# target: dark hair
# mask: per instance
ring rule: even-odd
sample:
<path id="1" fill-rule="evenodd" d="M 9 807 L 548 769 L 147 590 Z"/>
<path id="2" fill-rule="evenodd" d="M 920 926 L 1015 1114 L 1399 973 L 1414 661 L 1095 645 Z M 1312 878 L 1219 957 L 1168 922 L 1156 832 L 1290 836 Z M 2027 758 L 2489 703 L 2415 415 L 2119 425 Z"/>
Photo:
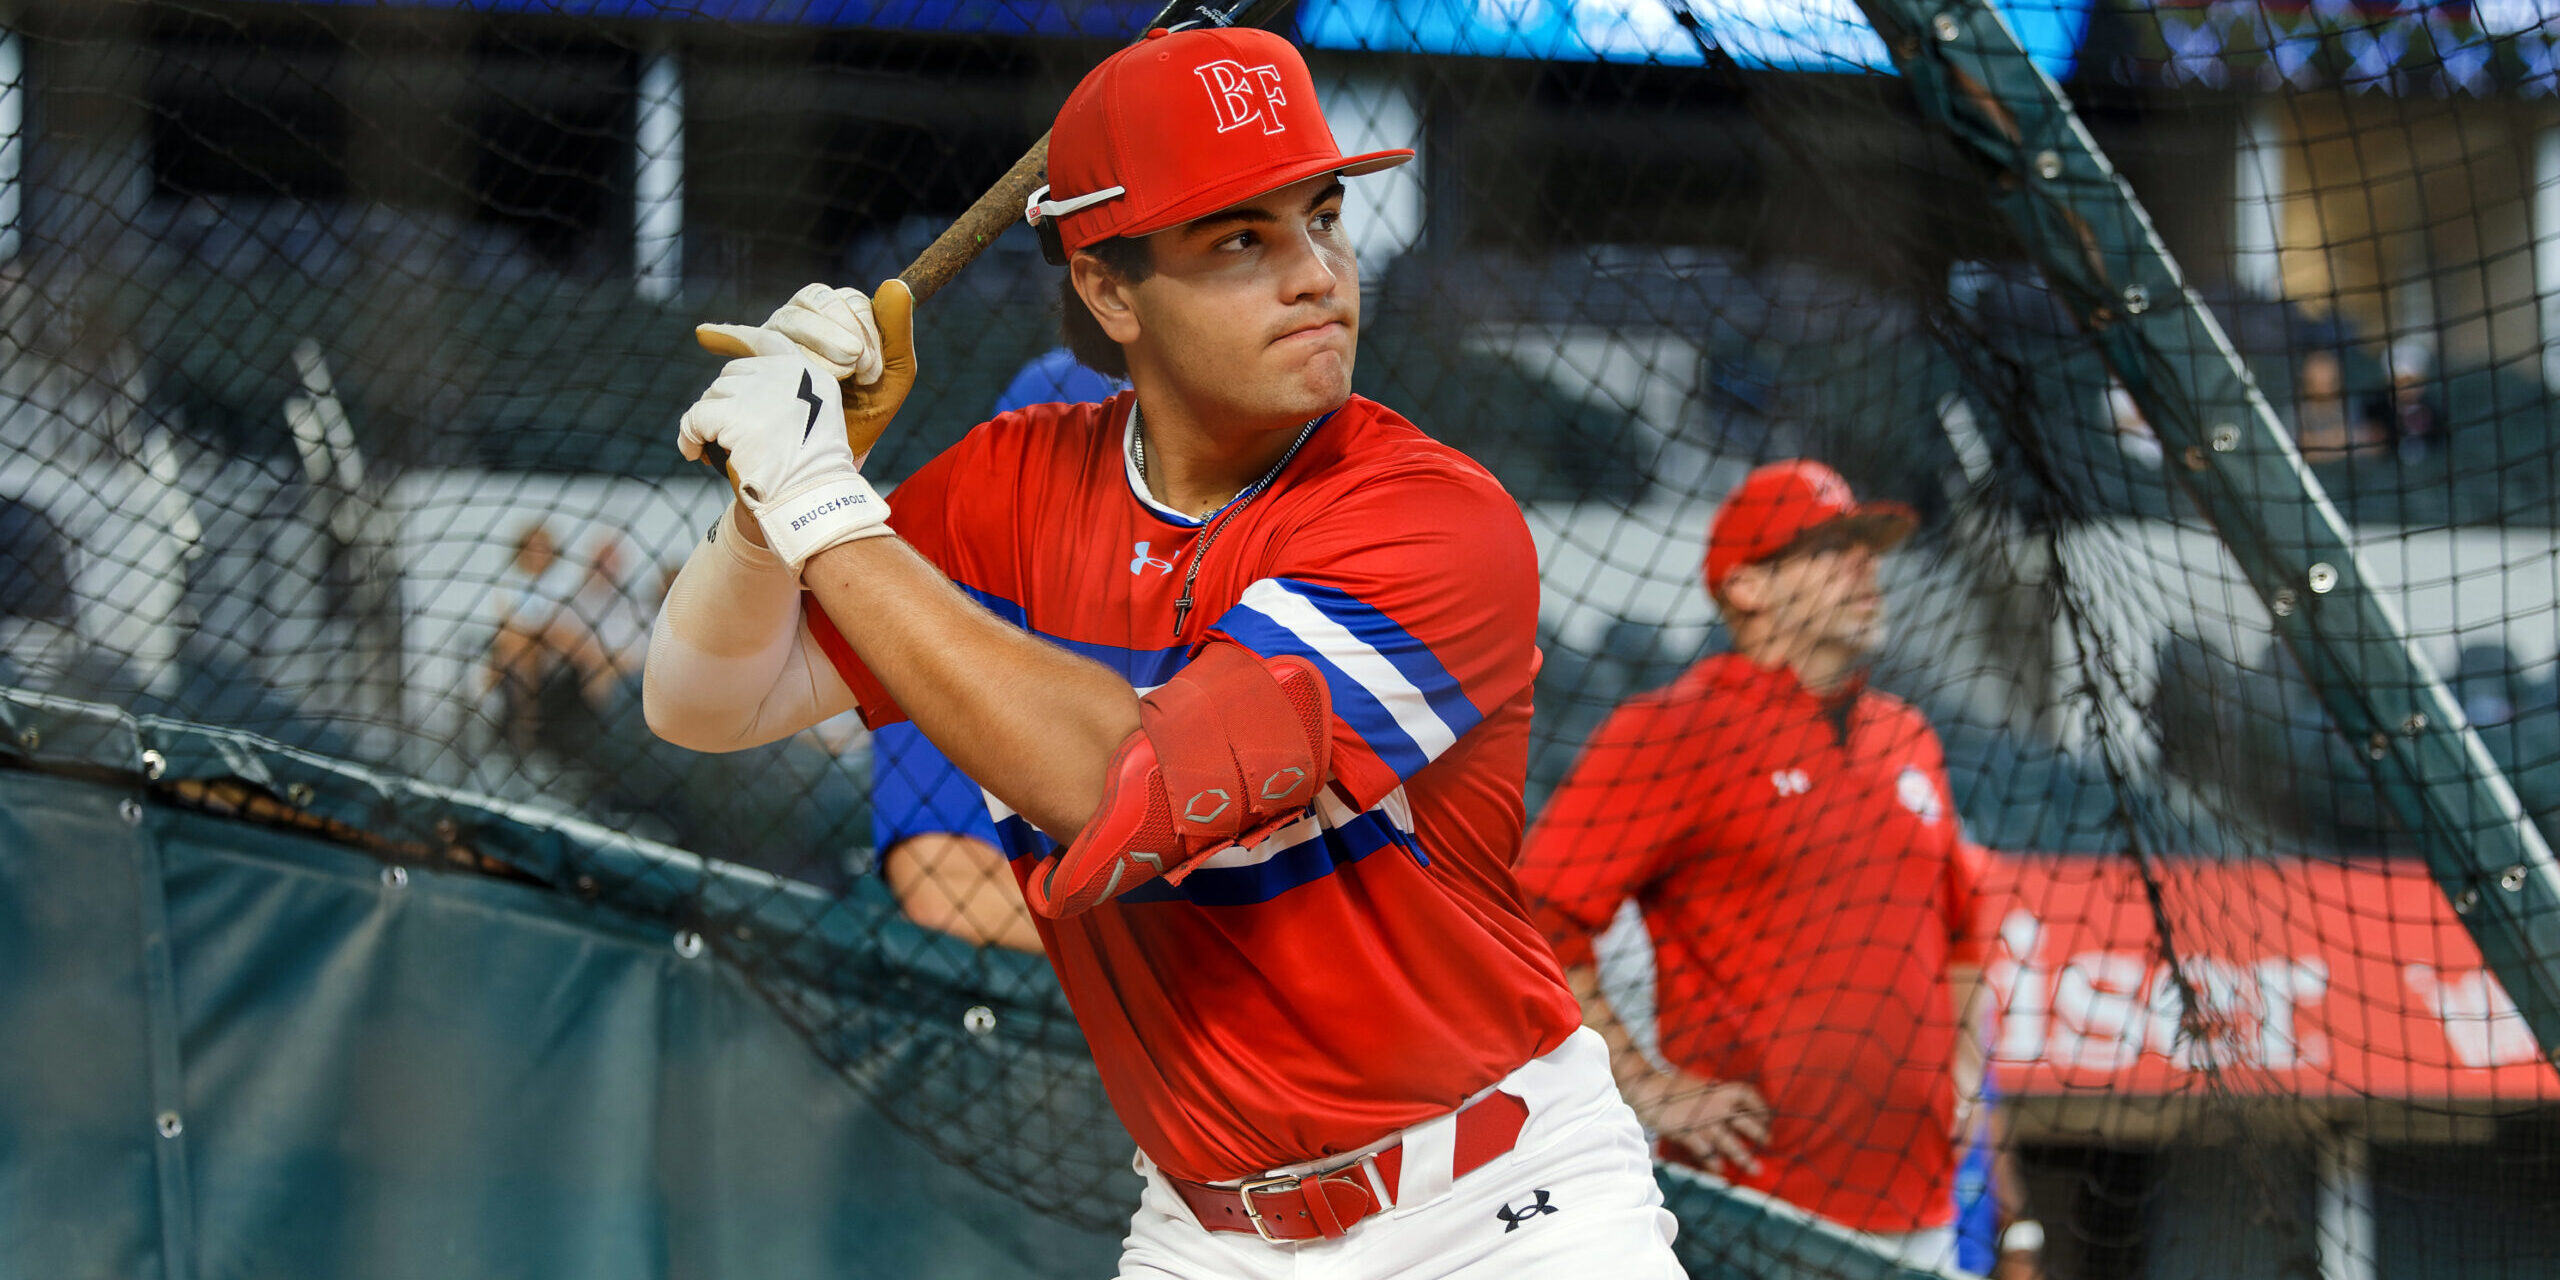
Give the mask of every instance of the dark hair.
<path id="1" fill-rule="evenodd" d="M 1124 349 L 1106 334 L 1074 286 L 1071 269 L 1061 277 L 1059 286 L 1060 328 L 1067 347 L 1080 363 L 1111 378 L 1126 379 L 1130 375 Z M 1115 236 L 1076 251 L 1093 257 L 1112 275 L 1127 283 L 1142 282 L 1152 275 L 1152 251 L 1143 240 Z"/>

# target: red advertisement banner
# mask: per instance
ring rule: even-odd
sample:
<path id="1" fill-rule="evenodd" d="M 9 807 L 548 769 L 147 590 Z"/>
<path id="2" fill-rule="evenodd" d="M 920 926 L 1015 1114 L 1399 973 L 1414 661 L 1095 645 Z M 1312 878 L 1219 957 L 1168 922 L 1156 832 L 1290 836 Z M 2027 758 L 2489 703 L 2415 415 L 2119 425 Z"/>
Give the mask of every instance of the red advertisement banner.
<path id="1" fill-rule="evenodd" d="M 1984 974 L 2001 1013 L 1993 1052 L 1999 1085 L 2010 1095 L 2084 1092 L 2189 1093 L 2208 1086 L 2211 1074 L 2228 1090 L 2315 1097 L 2361 1096 L 2560 1101 L 2560 1080 L 2423 865 L 2379 862 L 2355 868 L 2303 860 L 2244 863 L 2164 860 L 2157 899 L 2125 859 L 1995 855 L 1985 904 L 2000 930 Z M 2173 972 L 2159 943 L 2163 919 L 2177 942 L 2184 982 Z"/>

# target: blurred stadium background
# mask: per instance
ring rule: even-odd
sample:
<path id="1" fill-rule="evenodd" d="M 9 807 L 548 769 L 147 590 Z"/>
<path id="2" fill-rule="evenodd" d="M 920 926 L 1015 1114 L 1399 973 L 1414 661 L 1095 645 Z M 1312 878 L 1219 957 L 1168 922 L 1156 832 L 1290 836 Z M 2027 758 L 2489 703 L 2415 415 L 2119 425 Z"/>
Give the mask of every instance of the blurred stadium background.
<path id="1" fill-rule="evenodd" d="M 2250 491 L 2292 540 L 2206 519 L 2211 416 L 2152 422 L 2211 375 L 2209 352 L 2130 378 L 2009 203 L 2050 150 L 2005 173 L 1965 142 L 1946 78 L 1895 73 L 1926 42 L 1973 48 L 1976 5 L 1947 36 L 1924 6 L 1832 0 L 1300 0 L 1290 14 L 1345 148 L 1418 145 L 1423 158 L 1352 193 L 1369 316 L 1359 387 L 1484 461 L 1519 498 L 1542 550 L 1546 588 L 1532 808 L 1607 709 L 1718 643 L 1696 561 L 1713 504 L 1754 463 L 1809 455 L 1924 513 L 1923 533 L 1888 566 L 1894 641 L 1876 676 L 1938 727 L 1968 831 L 2005 856 L 1998 1070 L 2053 1277 L 2526 1277 L 2560 1269 L 2560 1085 L 2527 1017 L 2560 995 L 2560 948 L 2483 954 L 2456 874 L 2466 850 L 2542 847 L 2560 798 L 2560 7 L 2549 0 L 2006 0 L 1998 6 L 2230 340 L 2310 487 Z M 637 653 L 664 582 L 727 495 L 671 447 L 673 421 L 716 367 L 689 339 L 697 320 L 758 318 L 806 280 L 865 285 L 894 273 L 1038 136 L 1073 81 L 1154 9 L 1124 0 L 19 0 L 0 6 L 0 698 L 12 885 L 74 874 L 86 828 L 41 817 L 102 787 L 217 848 L 306 838 L 401 883 L 488 881 L 575 934 L 688 939 L 778 1008 L 852 1103 L 809 1133 L 921 1143 L 987 1197 L 993 1253 L 1029 1274 L 1115 1233 L 1136 1184 L 1043 969 L 908 925 L 871 874 L 867 739 L 849 722 L 738 756 L 696 757 L 654 741 L 637 716 Z M 481 1221 L 479 1274 L 539 1255 L 559 1274 L 687 1274 L 673 1245 L 630 1269 L 470 1197 L 404 1203 L 352 1137 L 328 1174 L 191 1129 L 194 1190 L 171 1189 L 167 1115 L 232 1096 L 262 1069 L 209 1053 L 246 1017 L 201 1000 L 202 947 L 270 945 L 291 917 L 227 914 L 162 853 L 179 945 L 142 926 L 134 1016 L 182 1020 L 128 1046 L 171 1109 L 121 1164 L 148 1247 L 54 1220 L 7 1270 L 68 1275 L 103 1257 L 226 1276 L 359 1256 L 360 1226 L 324 1246 L 275 1198 L 260 1219 L 216 1177 L 369 1188 L 376 1223 Z M 871 470 L 895 479 L 981 419 L 1020 366 L 1054 344 L 1054 271 L 1012 233 L 922 313 L 922 381 Z M 2339 596 L 2386 603 L 2459 712 L 2415 724 L 2389 707 L 2429 705 L 2419 665 L 2338 667 L 2296 618 L 2328 603 L 2267 591 L 2257 569 L 2318 548 L 2316 488 L 2356 542 Z M 54 1100 L 125 1050 L 63 1031 L 36 941 L 9 1022 L 45 1046 L 18 1097 Z M 2471 727 L 2524 819 L 2408 803 L 2466 780 L 2400 764 L 2405 742 Z M 255 1023 L 275 1055 L 384 1013 L 320 985 Z M 0 1126 L 0 1180 L 36 1224 L 53 1126 Z M 2066 153 L 2053 203 L 2100 227 L 2123 197 Z M 2547 902 L 2548 851 L 2487 866 L 2476 892 Z M 519 689 L 494 666 L 507 621 L 535 616 L 544 678 Z M 1691 1206 L 1692 1267 L 1749 1271 L 1717 1213 Z M 474 1035 L 545 1035 L 535 997 Z M 2118 309 L 2117 321 L 2181 309 L 2174 279 Z M 900 1274 L 969 1274 L 978 1261 L 902 1253 Z M 2506 936 L 2549 939 L 2555 921 L 2526 907 Z M 1853 1258 L 1769 1274 L 1885 1274 Z M 1901 15 L 1909 49 L 1877 36 L 1868 14 Z"/>

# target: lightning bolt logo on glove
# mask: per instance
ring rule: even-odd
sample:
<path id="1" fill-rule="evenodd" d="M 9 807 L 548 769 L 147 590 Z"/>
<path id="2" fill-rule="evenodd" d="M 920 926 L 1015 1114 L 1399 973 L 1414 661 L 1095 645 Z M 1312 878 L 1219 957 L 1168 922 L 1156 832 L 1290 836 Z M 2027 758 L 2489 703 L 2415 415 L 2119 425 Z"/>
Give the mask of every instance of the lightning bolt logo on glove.
<path id="1" fill-rule="evenodd" d="M 843 414 L 838 378 L 791 338 L 770 328 L 705 324 L 696 333 L 706 347 L 747 353 L 724 366 L 718 378 L 681 419 L 678 447 L 688 459 L 698 459 L 714 444 L 727 452 L 731 481 L 773 548 L 798 576 L 815 553 L 850 540 L 887 535 L 887 506 L 860 472 L 860 461 L 847 434 L 814 431 L 820 417 Z"/>
<path id="2" fill-rule="evenodd" d="M 798 397 L 809 405 L 809 417 L 802 434 L 804 447 L 817 422 L 824 405 L 823 399 L 815 393 L 813 375 L 804 369 Z"/>
<path id="3" fill-rule="evenodd" d="M 814 283 L 805 286 L 766 319 L 761 328 L 789 339 L 820 373 L 837 382 L 849 446 L 859 466 L 889 424 L 918 376 L 913 336 L 914 295 L 903 281 L 893 278 L 880 284 L 875 298 L 857 289 Z M 770 353 L 741 338 L 738 325 L 698 325 L 697 343 L 715 354 L 740 358 Z"/>

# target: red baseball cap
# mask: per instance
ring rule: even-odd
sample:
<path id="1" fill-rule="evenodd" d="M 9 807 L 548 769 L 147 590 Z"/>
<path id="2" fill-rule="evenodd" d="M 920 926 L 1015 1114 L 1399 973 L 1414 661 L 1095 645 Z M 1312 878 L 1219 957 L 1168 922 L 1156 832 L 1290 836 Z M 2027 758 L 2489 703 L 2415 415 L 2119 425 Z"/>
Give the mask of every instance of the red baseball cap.
<path id="1" fill-rule="evenodd" d="M 1710 592 L 1719 592 L 1734 569 L 1779 555 L 1817 531 L 1833 530 L 1879 549 L 1896 545 L 1916 528 L 1917 514 L 1905 504 L 1889 501 L 1857 503 L 1846 481 L 1830 467 L 1810 460 L 1793 460 L 1757 467 L 1728 495 L 1718 509 L 1710 531 L 1705 562 L 1705 579 Z"/>
<path id="2" fill-rule="evenodd" d="M 1035 225 L 1052 218 L 1067 253 L 1112 237 L 1149 235 L 1320 174 L 1356 176 L 1400 165 L 1415 155 L 1409 148 L 1343 156 L 1320 110 L 1310 74 L 1294 45 L 1279 35 L 1257 29 L 1208 27 L 1177 31 L 1155 28 L 1090 71 L 1064 102 L 1051 133 L 1047 185 L 1031 194 L 1025 217 Z"/>

